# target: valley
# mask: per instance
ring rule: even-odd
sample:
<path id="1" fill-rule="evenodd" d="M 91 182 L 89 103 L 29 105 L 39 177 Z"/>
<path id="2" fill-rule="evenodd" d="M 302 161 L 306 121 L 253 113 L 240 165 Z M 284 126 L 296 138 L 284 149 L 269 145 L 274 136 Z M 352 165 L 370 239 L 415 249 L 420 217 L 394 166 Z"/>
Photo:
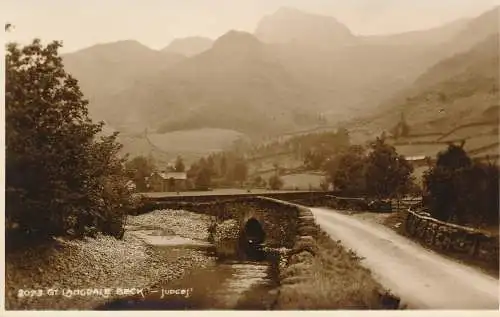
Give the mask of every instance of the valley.
<path id="1" fill-rule="evenodd" d="M 214 40 L 197 36 L 177 39 L 160 51 L 152 50 L 135 41 L 124 41 L 98 45 L 63 56 L 65 66 L 78 80 L 89 103 L 90 112 L 95 120 L 105 120 L 109 128 L 120 132 L 123 151 L 132 155 L 153 155 L 162 165 L 179 155 L 191 162 L 211 153 L 230 149 L 237 139 L 259 145 L 290 136 L 347 127 L 353 144 L 362 144 L 385 131 L 389 134 L 403 114 L 414 135 L 429 134 L 443 134 L 462 125 L 498 120 L 499 99 L 498 52 L 498 7 L 471 19 L 461 19 L 433 29 L 388 35 L 358 36 L 333 17 L 312 14 L 291 8 L 284 8 L 262 18 L 252 33 L 231 30 Z M 414 148 L 403 151 L 413 155 L 434 154 L 438 146 L 430 146 L 425 150 Z M 292 38 L 287 30 L 291 27 L 297 29 Z M 492 144 L 496 141 L 482 141 L 476 142 Z M 473 132 L 467 138 L 475 137 Z M 99 78 L 108 77 L 104 82 Z"/>

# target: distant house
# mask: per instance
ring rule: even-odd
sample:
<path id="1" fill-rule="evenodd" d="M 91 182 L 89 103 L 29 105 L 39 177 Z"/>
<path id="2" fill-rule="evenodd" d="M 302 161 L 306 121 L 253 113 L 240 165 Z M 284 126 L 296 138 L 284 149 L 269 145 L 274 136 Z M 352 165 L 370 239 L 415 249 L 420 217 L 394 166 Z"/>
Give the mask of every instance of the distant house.
<path id="1" fill-rule="evenodd" d="M 169 172 L 162 171 L 158 172 L 153 172 L 148 179 L 149 187 L 152 191 L 157 192 L 167 192 L 186 191 L 186 186 L 187 176 L 185 172 Z"/>
<path id="2" fill-rule="evenodd" d="M 129 180 L 126 184 L 126 186 L 129 190 L 134 191 L 135 191 L 137 187 L 135 182 L 131 180 Z"/>
<path id="3" fill-rule="evenodd" d="M 408 156 L 404 158 L 415 168 L 419 167 L 428 166 L 430 157 L 424 155 L 421 155 L 417 156 Z"/>

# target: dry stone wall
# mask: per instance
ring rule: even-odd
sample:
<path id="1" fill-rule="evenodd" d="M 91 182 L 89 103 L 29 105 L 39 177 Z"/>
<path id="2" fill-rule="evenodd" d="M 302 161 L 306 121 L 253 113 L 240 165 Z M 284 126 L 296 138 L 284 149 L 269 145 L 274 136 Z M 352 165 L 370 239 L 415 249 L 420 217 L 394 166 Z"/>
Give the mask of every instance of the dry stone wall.
<path id="1" fill-rule="evenodd" d="M 499 259 L 499 242 L 498 235 L 494 235 L 478 230 L 471 228 L 448 223 L 426 216 L 420 214 L 412 210 L 408 210 L 405 226 L 405 229 L 408 235 L 423 242 L 424 243 L 438 249 L 465 254 L 473 258 L 492 263 L 498 265 Z"/>

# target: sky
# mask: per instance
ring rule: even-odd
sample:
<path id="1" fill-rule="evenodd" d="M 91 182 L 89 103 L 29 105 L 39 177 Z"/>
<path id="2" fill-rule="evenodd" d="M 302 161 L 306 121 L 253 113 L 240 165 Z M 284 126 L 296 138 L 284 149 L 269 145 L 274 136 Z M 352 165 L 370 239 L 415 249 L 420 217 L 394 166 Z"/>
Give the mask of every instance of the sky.
<path id="1" fill-rule="evenodd" d="M 190 36 L 204 36 L 215 39 L 231 29 L 253 32 L 261 18 L 265 15 L 273 13 L 282 6 L 293 7 L 311 13 L 333 16 L 348 27 L 354 34 L 365 35 L 397 33 L 434 27 L 460 18 L 476 16 L 496 5 L 500 5 L 500 0 L 1 0 L 0 5 L 0 13 L 4 21 L 12 23 L 15 27 L 6 37 L 8 41 L 13 40 L 22 43 L 30 42 L 34 38 L 64 41 L 60 52 L 70 52 L 100 43 L 112 42 L 122 40 L 136 40 L 153 49 L 160 49 L 166 46 L 175 38 Z"/>

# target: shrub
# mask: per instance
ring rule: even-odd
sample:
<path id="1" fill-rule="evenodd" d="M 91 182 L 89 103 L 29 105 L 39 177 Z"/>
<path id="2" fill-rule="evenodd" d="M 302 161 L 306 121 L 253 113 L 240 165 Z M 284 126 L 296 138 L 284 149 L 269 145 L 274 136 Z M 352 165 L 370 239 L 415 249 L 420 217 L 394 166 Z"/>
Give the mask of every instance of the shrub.
<path id="1" fill-rule="evenodd" d="M 371 146 L 372 151 L 366 159 L 366 168 L 365 173 L 367 194 L 380 198 L 393 198 L 398 196 L 402 196 L 410 192 L 413 186 L 413 180 L 411 175 L 413 172 L 413 167 L 403 156 L 398 154 L 393 146 L 386 144 L 383 139 L 378 138 Z"/>
<path id="2" fill-rule="evenodd" d="M 446 151 L 438 154 L 438 159 L 435 166 L 428 170 L 424 176 L 425 194 L 425 202 L 428 206 L 433 217 L 445 221 L 455 222 L 460 224 L 480 226 L 485 225 L 498 225 L 499 191 L 499 169 L 495 165 L 472 161 L 467 155 L 461 146 L 451 145 Z"/>
<path id="3" fill-rule="evenodd" d="M 269 178 L 268 182 L 269 186 L 272 190 L 277 190 L 281 189 L 284 185 L 282 178 L 277 175 L 273 175 Z"/>

